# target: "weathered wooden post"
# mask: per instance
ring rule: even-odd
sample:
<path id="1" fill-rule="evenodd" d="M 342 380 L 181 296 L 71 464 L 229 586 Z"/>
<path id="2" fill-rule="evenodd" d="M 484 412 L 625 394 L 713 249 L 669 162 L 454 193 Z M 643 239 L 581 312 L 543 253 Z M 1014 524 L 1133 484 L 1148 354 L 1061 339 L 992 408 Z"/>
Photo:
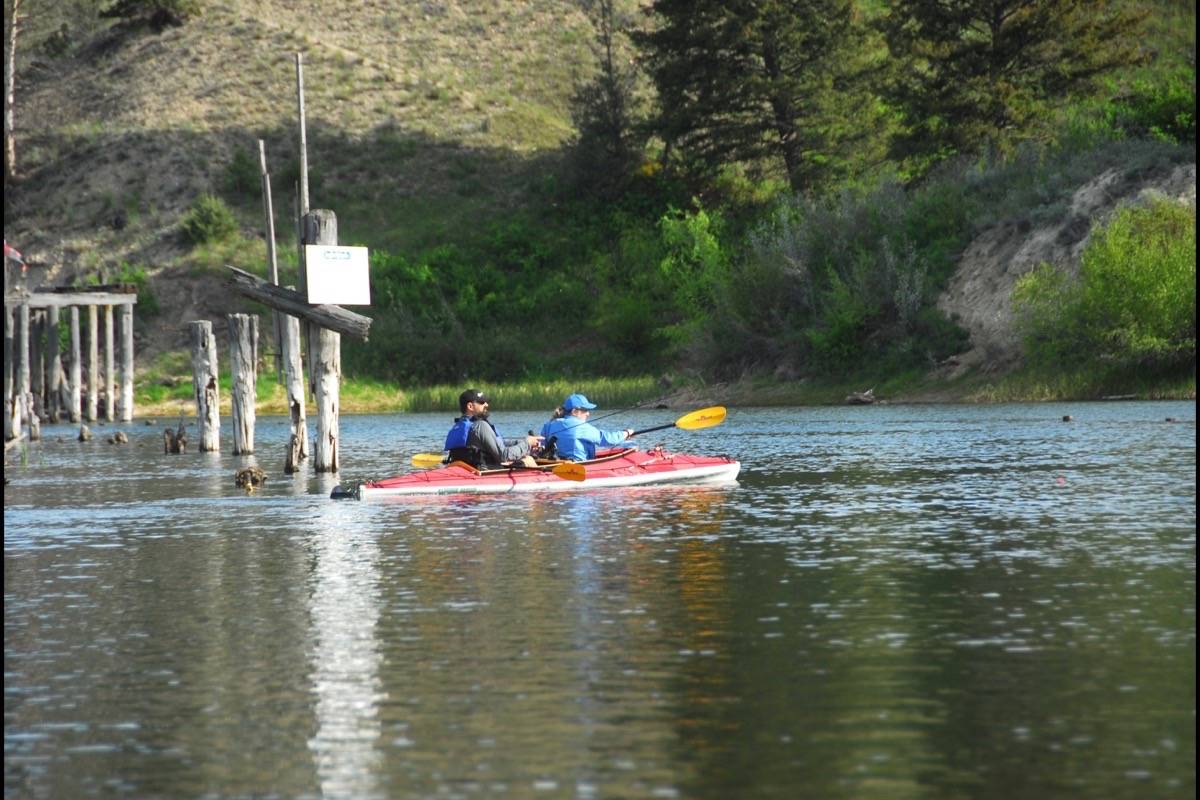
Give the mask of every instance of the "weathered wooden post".
<path id="1" fill-rule="evenodd" d="M 219 451 L 219 407 L 217 350 L 211 322 L 202 320 L 190 322 L 194 390 L 196 398 L 199 433 L 198 451 L 202 452 Z"/>
<path id="2" fill-rule="evenodd" d="M 340 402 L 340 334 L 324 328 L 310 324 L 309 336 L 310 352 L 310 380 L 318 417 L 316 442 L 314 449 L 314 470 L 318 472 L 338 472 L 338 439 L 339 435 L 338 410 Z M 315 209 L 303 217 L 304 244 L 337 245 L 337 220 L 333 211 L 326 209 Z"/>
<path id="3" fill-rule="evenodd" d="M 46 376 L 47 380 L 46 403 L 45 407 L 50 422 L 55 423 L 59 422 L 62 371 L 61 348 L 59 334 L 60 307 L 56 306 L 51 306 L 46 309 L 47 319 L 47 351 L 48 355 Z"/>
<path id="4" fill-rule="evenodd" d="M 308 457 L 308 448 L 304 386 L 304 381 L 301 363 L 300 338 L 300 320 L 294 316 L 280 314 L 283 325 L 282 353 L 285 367 L 287 398 L 291 421 L 289 445 L 284 468 L 286 474 L 294 473 L 300 461 Z"/>
<path id="5" fill-rule="evenodd" d="M 86 420 L 93 423 L 97 418 L 98 411 L 100 382 L 98 352 L 99 352 L 98 321 L 97 307 L 90 303 L 87 307 L 88 313 L 88 360 L 87 364 L 88 380 L 86 410 Z"/>
<path id="6" fill-rule="evenodd" d="M 82 373 L 79 310 L 78 306 L 71 306 L 69 310 L 70 316 L 70 329 L 71 351 L 69 382 L 69 420 L 73 423 L 81 422 L 81 383 Z"/>
<path id="7" fill-rule="evenodd" d="M 14 374 L 15 370 L 14 355 L 14 333 L 13 308 L 6 304 L 5 309 L 4 376 L 5 385 L 4 404 L 4 430 L 6 439 L 11 438 L 12 424 L 12 402 L 14 391 Z"/>
<path id="8" fill-rule="evenodd" d="M 120 389 L 118 399 L 119 416 L 122 421 L 131 421 L 133 417 L 134 375 L 133 309 L 133 305 L 129 303 L 123 303 L 120 307 Z"/>
<path id="9" fill-rule="evenodd" d="M 29 379 L 28 344 L 28 307 L 23 304 L 16 310 L 15 328 L 13 344 L 16 360 L 13 380 L 14 384 L 9 410 L 7 439 L 16 439 L 21 437 L 25 416 L 25 391 Z"/>
<path id="10" fill-rule="evenodd" d="M 254 453 L 254 432 L 256 413 L 256 381 L 253 345 L 253 327 L 251 314 L 228 314 L 231 357 L 232 389 L 233 455 Z"/>
<path id="11" fill-rule="evenodd" d="M 44 374 L 44 312 L 38 309 L 31 309 L 30 314 L 29 340 L 30 378 L 30 390 L 32 394 L 32 402 L 27 411 L 30 415 L 40 418 L 45 415 L 44 396 L 45 391 Z"/>
<path id="12" fill-rule="evenodd" d="M 112 305 L 106 304 L 104 308 L 104 331 L 105 341 L 104 364 L 104 419 L 110 422 L 115 420 L 115 392 L 117 383 L 114 368 L 114 326 Z"/>
<path id="13" fill-rule="evenodd" d="M 29 440 L 34 441 L 40 439 L 40 423 L 37 415 L 33 413 L 33 400 L 30 383 L 30 309 L 28 304 L 21 304 L 19 314 L 17 345 L 19 349 L 18 356 L 18 371 L 17 382 L 20 399 L 14 411 L 14 439 L 21 434 L 20 425 L 27 423 L 29 427 Z"/>

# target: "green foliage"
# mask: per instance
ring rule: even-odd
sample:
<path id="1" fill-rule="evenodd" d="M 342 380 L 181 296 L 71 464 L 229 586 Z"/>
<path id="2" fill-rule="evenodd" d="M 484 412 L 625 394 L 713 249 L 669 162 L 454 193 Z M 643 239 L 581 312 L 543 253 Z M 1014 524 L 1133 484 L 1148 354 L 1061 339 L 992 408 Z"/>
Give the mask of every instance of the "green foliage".
<path id="1" fill-rule="evenodd" d="M 108 283 L 121 284 L 131 284 L 136 288 L 138 301 L 136 309 L 135 319 L 140 320 L 150 319 L 162 312 L 156 296 L 150 287 L 148 274 L 145 267 L 133 264 L 127 261 L 121 261 L 114 272 L 97 273 L 88 275 L 82 279 L 82 284 L 94 286 Z"/>
<path id="2" fill-rule="evenodd" d="M 1157 80 L 1143 78 L 1129 83 L 1106 109 L 1109 126 L 1128 138 L 1152 138 L 1182 144 L 1196 142 L 1196 85 L 1194 68 L 1181 67 L 1159 76 Z"/>
<path id="3" fill-rule="evenodd" d="M 597 0 L 592 9 L 595 38 L 593 47 L 599 67 L 598 73 L 589 81 L 578 86 L 571 100 L 572 119 L 578 134 L 571 144 L 574 185 L 608 199 L 617 198 L 633 176 L 633 170 L 641 159 L 645 136 L 638 124 L 642 113 L 635 93 L 636 73 L 622 66 L 621 50 L 623 35 L 632 22 L 617 10 L 615 0 Z"/>
<path id="4" fill-rule="evenodd" d="M 660 220 L 660 228 L 666 253 L 657 266 L 673 300 L 674 324 L 669 330 L 674 338 L 686 340 L 697 327 L 706 321 L 724 293 L 728 284 L 728 259 L 719 240 L 723 223 L 719 213 L 705 211 L 697 202 L 697 211 L 684 213 L 673 209 Z"/>
<path id="5" fill-rule="evenodd" d="M 238 225 L 232 211 L 220 198 L 210 194 L 202 194 L 194 202 L 181 221 L 182 230 L 187 239 L 194 244 L 200 244 L 225 241 L 238 231 Z"/>
<path id="6" fill-rule="evenodd" d="M 717 0 L 655 0 L 651 7 L 655 28 L 635 36 L 658 92 L 658 109 L 651 128 L 671 148 L 679 148 L 689 167 L 708 177 L 729 161 L 781 163 L 794 191 L 812 191 L 817 183 L 847 168 L 853 157 L 851 147 L 871 130 L 879 112 L 865 90 L 864 30 L 857 24 L 850 0 L 760 0 L 731 4 Z"/>
<path id="7" fill-rule="evenodd" d="M 905 129 L 894 141 L 893 155 L 907 160 L 919 172 L 954 154 L 1004 150 L 1034 135 L 1053 100 L 1095 93 L 1095 77 L 1142 59 L 1137 36 L 1146 13 L 1115 2 L 1081 3 L 1076 0 L 1046 0 L 1034 4 L 1019 0 L 965 0 L 955 3 L 932 3 L 925 0 L 897 0 L 879 22 L 894 60 L 894 70 L 884 89 L 888 100 L 902 113 Z"/>
<path id="8" fill-rule="evenodd" d="M 244 148 L 239 148 L 234 153 L 233 157 L 225 169 L 224 187 L 228 196 L 235 200 L 258 200 L 262 194 L 261 170 L 256 160 Z"/>
<path id="9" fill-rule="evenodd" d="M 1046 263 L 1022 278 L 1014 289 L 1013 301 L 1029 355 L 1035 363 L 1102 361 L 1125 367 L 1168 371 L 1195 365 L 1195 272 L 1196 266 L 1195 209 L 1163 199 L 1144 207 L 1131 207 L 1119 211 L 1105 228 L 1097 230 L 1082 257 L 1079 278 L 1073 279 Z"/>
<path id="10" fill-rule="evenodd" d="M 953 269 L 969 232 L 970 208 L 956 182 L 932 182 L 908 193 L 894 182 L 884 182 L 871 191 L 845 191 L 819 201 L 793 197 L 782 201 L 748 233 L 743 255 L 735 262 L 711 340 L 721 342 L 708 366 L 724 376 L 769 367 L 783 374 L 840 375 L 859 368 L 864 360 L 896 370 L 928 366 L 964 347 L 966 332 L 943 317 L 932 305 Z"/>

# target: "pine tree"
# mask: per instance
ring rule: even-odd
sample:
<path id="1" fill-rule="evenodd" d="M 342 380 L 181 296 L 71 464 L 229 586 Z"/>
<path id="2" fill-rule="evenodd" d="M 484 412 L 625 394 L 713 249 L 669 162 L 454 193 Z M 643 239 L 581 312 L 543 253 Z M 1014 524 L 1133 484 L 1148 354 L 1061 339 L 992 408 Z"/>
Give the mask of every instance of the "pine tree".
<path id="1" fill-rule="evenodd" d="M 625 66 L 620 39 L 631 21 L 617 10 L 615 0 L 595 0 L 585 3 L 595 29 L 594 49 L 599 70 L 592 80 L 577 87 L 572 99 L 572 118 L 578 133 L 572 148 L 572 163 L 576 185 L 605 198 L 618 196 L 641 155 L 644 139 L 640 138 L 638 101 L 635 94 L 636 72 Z"/>
<path id="2" fill-rule="evenodd" d="M 694 166 L 710 172 L 731 161 L 754 162 L 772 158 L 782 163 L 793 190 L 802 191 L 843 167 L 856 136 L 869 130 L 869 125 L 848 125 L 848 120 L 868 114 L 869 100 L 861 88 L 861 26 L 856 23 L 851 0 L 655 0 L 650 10 L 656 25 L 636 38 L 658 93 L 659 112 L 653 123 L 654 132 L 663 139 L 669 152 L 675 148 Z"/>
<path id="3" fill-rule="evenodd" d="M 1145 14 L 1106 0 L 894 0 L 881 23 L 895 64 L 895 75 L 884 94 L 900 110 L 907 130 L 893 141 L 893 155 L 927 164 L 957 153 L 975 153 L 991 148 L 1002 150 L 1034 134 L 1039 119 L 1051 102 L 1089 89 L 1089 83 L 1099 74 L 1141 59 L 1135 36 Z"/>

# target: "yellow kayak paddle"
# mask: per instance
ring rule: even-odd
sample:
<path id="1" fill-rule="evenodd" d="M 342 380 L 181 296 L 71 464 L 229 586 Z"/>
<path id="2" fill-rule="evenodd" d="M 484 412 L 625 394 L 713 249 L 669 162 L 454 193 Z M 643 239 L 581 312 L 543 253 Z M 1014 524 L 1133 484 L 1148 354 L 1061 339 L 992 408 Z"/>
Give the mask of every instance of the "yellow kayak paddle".
<path id="1" fill-rule="evenodd" d="M 674 422 L 641 430 L 634 431 L 633 436 L 645 433 L 676 427 L 685 430 L 695 430 L 715 426 L 724 421 L 727 413 L 725 407 L 717 406 L 706 408 L 691 412 L 681 417 Z"/>

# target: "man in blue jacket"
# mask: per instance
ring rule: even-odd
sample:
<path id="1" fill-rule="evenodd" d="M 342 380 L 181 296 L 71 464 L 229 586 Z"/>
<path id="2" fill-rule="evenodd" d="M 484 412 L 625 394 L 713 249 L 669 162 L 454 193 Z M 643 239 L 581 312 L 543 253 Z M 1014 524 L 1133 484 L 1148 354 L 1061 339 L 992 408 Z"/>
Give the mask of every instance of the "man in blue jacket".
<path id="1" fill-rule="evenodd" d="M 603 431 L 587 422 L 591 410 L 598 407 L 581 394 L 572 394 L 566 398 L 562 406 L 565 413 L 561 419 L 553 420 L 546 426 L 543 432 L 547 442 L 554 436 L 558 458 L 575 461 L 594 459 L 598 446 L 610 446 L 622 443 L 632 436 L 634 432 L 631 428 L 620 431 Z"/>
<path id="2" fill-rule="evenodd" d="M 498 468 L 529 455 L 531 446 L 539 441 L 537 436 L 528 436 L 523 439 L 505 440 L 489 420 L 490 400 L 478 389 L 468 389 L 461 393 L 459 399 L 461 416 L 455 419 L 453 427 L 448 432 L 444 447 L 448 452 L 451 461 L 460 460 L 483 469 Z"/>

